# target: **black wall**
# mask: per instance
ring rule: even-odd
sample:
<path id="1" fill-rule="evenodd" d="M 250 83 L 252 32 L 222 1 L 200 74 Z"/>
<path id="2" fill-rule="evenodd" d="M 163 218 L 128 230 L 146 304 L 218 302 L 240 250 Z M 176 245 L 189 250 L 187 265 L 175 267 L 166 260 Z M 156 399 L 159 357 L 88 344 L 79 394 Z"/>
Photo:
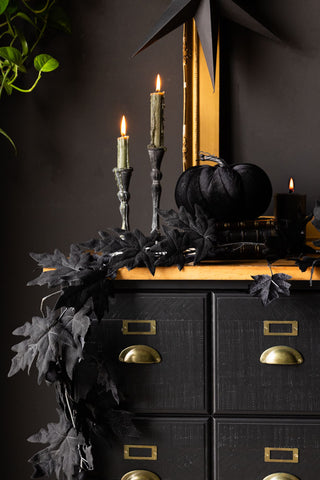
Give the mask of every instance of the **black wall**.
<path id="1" fill-rule="evenodd" d="M 117 193 L 112 170 L 116 163 L 116 143 L 121 115 L 127 115 L 130 140 L 130 161 L 134 170 L 131 186 L 130 214 L 131 226 L 148 233 L 151 225 L 150 170 L 146 147 L 149 141 L 149 93 L 154 90 L 154 79 L 158 72 L 162 75 L 166 98 L 166 119 L 165 142 L 168 149 L 163 162 L 163 191 L 161 203 L 162 208 L 174 208 L 174 186 L 181 170 L 182 96 L 182 29 L 174 32 L 134 58 L 130 58 L 152 25 L 168 4 L 170 0 L 116 0 L 80 2 L 74 0 L 67 2 L 72 20 L 72 36 L 59 35 L 47 42 L 46 51 L 60 60 L 60 68 L 43 79 L 31 95 L 17 94 L 3 102 L 0 126 L 14 137 L 19 152 L 16 158 L 1 137 L 2 250 L 2 294 L 5 307 L 1 324 L 2 352 L 1 365 L 2 385 L 2 437 L 7 444 L 1 471 L 3 478 L 28 479 L 32 471 L 26 461 L 39 446 L 26 443 L 27 437 L 56 418 L 54 392 L 45 386 L 38 387 L 35 378 L 22 373 L 11 379 L 6 379 L 11 357 L 10 346 L 20 340 L 10 335 L 13 329 L 39 314 L 40 299 L 49 292 L 45 289 L 26 287 L 26 282 L 36 276 L 35 265 L 28 255 L 29 251 L 42 252 L 59 248 L 66 253 L 71 243 L 89 239 L 107 227 L 120 226 Z M 319 136 L 320 72 L 320 7 L 317 0 L 256 0 L 255 5 L 258 14 L 284 38 L 282 43 L 272 42 L 228 23 L 223 26 L 222 154 L 229 161 L 257 163 L 267 171 L 277 192 L 286 190 L 288 178 L 294 175 L 299 193 L 307 193 L 309 210 L 320 195 L 318 184 L 320 148 Z"/>
<path id="2" fill-rule="evenodd" d="M 248 0 L 241 3 L 252 7 L 259 17 L 278 37 L 279 41 L 273 41 L 252 33 L 238 26 L 228 23 L 223 23 L 222 58 L 223 79 L 222 88 L 222 153 L 229 161 L 237 163 L 246 162 L 256 163 L 264 168 L 270 177 L 275 192 L 287 192 L 289 176 L 294 176 L 297 192 L 307 194 L 308 209 L 312 211 L 316 199 L 320 197 L 319 179 L 320 175 L 320 144 L 319 140 L 320 118 L 319 112 L 320 100 L 320 4 L 315 0 L 300 2 L 296 0 L 258 0 L 254 2 Z M 273 214 L 273 204 L 267 212 Z"/>

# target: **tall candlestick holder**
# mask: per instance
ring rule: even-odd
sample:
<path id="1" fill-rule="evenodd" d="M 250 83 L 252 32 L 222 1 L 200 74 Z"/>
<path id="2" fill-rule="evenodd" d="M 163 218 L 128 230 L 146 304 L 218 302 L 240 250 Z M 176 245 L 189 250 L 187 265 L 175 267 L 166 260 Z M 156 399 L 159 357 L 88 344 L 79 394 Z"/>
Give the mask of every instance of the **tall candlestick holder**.
<path id="1" fill-rule="evenodd" d="M 162 174 L 160 170 L 162 161 L 166 148 L 164 147 L 155 147 L 151 145 L 147 146 L 151 167 L 151 176 L 152 184 L 151 188 L 152 200 L 152 221 L 151 234 L 156 233 L 160 235 L 160 226 L 158 210 L 160 205 L 160 199 L 162 190 L 160 180 L 161 182 Z"/>
<path id="2" fill-rule="evenodd" d="M 117 195 L 120 202 L 120 206 L 119 208 L 122 219 L 121 229 L 129 232 L 129 198 L 130 200 L 129 186 L 133 169 L 132 166 L 128 168 L 114 168 L 113 170 L 115 177 L 118 189 L 118 193 Z"/>

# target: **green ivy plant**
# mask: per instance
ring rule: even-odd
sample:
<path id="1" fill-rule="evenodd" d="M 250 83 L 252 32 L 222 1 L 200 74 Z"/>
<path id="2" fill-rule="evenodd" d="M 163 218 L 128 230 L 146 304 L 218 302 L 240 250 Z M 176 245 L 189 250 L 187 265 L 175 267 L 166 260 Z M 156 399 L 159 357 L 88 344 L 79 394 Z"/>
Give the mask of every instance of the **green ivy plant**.
<path id="1" fill-rule="evenodd" d="M 40 42 L 51 27 L 70 33 L 70 24 L 66 13 L 60 4 L 58 0 L 0 0 L 0 37 L 1 41 L 0 50 L 0 100 L 4 92 L 9 96 L 15 91 L 23 93 L 29 93 L 34 90 L 43 74 L 54 70 L 59 67 L 59 62 L 49 54 L 37 52 Z M 22 88 L 18 82 L 21 76 L 27 73 L 29 69 L 31 63 L 36 72 L 35 78 L 32 84 L 29 88 Z M 14 141 L 4 130 L 0 128 L 0 132 L 11 144 L 16 152 L 16 147 Z"/>

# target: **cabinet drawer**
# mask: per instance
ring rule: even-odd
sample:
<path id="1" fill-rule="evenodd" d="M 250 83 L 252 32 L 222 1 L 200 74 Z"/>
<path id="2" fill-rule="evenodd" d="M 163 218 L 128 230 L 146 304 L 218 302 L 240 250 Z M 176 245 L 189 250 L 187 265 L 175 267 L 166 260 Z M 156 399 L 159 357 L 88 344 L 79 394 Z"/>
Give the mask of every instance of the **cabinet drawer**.
<path id="1" fill-rule="evenodd" d="M 148 412 L 160 412 L 207 413 L 209 403 L 208 399 L 207 350 L 207 294 L 162 294 L 118 293 L 111 307 L 107 318 L 93 327 L 90 349 L 102 348 L 108 363 L 112 366 L 119 388 L 123 396 L 123 406 L 131 411 Z"/>
<path id="2" fill-rule="evenodd" d="M 124 439 L 122 444 L 118 443 L 109 446 L 103 443 L 96 447 L 96 453 L 97 463 L 95 467 L 97 472 L 101 473 L 101 478 L 108 478 L 108 480 L 120 480 L 129 471 L 144 470 L 152 472 L 158 476 L 160 480 L 181 480 L 192 479 L 211 480 L 211 474 L 207 466 L 211 456 L 209 453 L 210 425 L 209 419 L 200 418 L 196 419 L 180 419 L 140 418 L 135 420 L 135 424 L 140 433 L 138 438 L 129 437 Z"/>
<path id="3" fill-rule="evenodd" d="M 281 298 L 267 306 L 262 305 L 260 299 L 238 294 L 216 295 L 216 315 L 215 330 L 216 334 L 215 357 L 215 411 L 222 413 L 226 412 L 254 413 L 298 413 L 315 414 L 320 411 L 320 293 L 306 293 L 294 294 L 287 298 Z M 292 364 L 285 364 L 289 360 Z M 260 357 L 264 352 L 264 358 Z"/>
<path id="4" fill-rule="evenodd" d="M 256 480 L 266 480 L 268 476 L 274 473 L 281 472 L 293 475 L 299 480 L 316 480 L 320 467 L 320 458 L 319 454 L 320 444 L 320 421 L 276 420 L 247 420 L 220 419 L 215 421 L 215 478 L 219 480 L 230 480 L 234 478 Z"/>

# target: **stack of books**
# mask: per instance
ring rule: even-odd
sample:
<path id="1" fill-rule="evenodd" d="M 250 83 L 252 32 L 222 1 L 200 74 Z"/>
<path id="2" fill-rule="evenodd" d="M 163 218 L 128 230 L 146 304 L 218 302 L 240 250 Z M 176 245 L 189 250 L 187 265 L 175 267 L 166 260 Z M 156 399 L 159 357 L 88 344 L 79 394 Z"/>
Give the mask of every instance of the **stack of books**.
<path id="1" fill-rule="evenodd" d="M 219 243 L 249 242 L 262 243 L 270 236 L 275 233 L 276 223 L 275 217 L 261 216 L 254 220 L 249 220 L 230 222 L 217 222 L 216 225 L 218 239 Z"/>
<path id="2" fill-rule="evenodd" d="M 276 233 L 276 221 L 275 217 L 269 216 L 261 216 L 254 220 L 248 220 L 229 222 L 216 222 L 217 236 L 217 240 L 220 245 L 228 245 L 231 247 L 226 249 L 226 253 L 221 256 L 224 258 L 236 259 L 253 258 L 264 258 L 265 244 L 268 238 Z"/>

